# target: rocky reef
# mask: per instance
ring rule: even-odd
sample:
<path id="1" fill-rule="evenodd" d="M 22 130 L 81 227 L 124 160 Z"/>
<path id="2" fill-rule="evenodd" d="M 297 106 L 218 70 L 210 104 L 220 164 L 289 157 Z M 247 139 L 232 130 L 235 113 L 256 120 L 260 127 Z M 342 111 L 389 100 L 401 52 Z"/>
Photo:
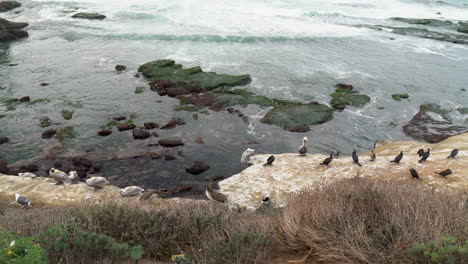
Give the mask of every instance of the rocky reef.
<path id="1" fill-rule="evenodd" d="M 369 162 L 369 153 L 360 154 L 361 167 L 355 165 L 350 157 L 341 157 L 332 161 L 329 166 L 319 165 L 327 156 L 318 154 L 312 154 L 305 156 L 300 156 L 295 153 L 275 154 L 276 159 L 272 166 L 262 166 L 271 154 L 254 155 L 251 159 L 252 166 L 248 167 L 242 172 L 220 182 L 221 191 L 227 196 L 230 203 L 251 208 L 259 207 L 263 198 L 268 195 L 275 205 L 283 205 L 290 194 L 297 192 L 305 188 L 318 188 L 344 178 L 363 177 L 408 181 L 418 181 L 411 178 L 409 168 L 416 168 L 422 180 L 418 182 L 436 190 L 450 190 L 468 193 L 468 133 L 460 135 L 451 137 L 437 144 L 431 144 L 409 141 L 398 141 L 379 144 L 374 151 L 378 158 L 373 162 Z M 431 148 L 431 157 L 425 163 L 418 163 L 419 158 L 416 153 L 419 148 Z M 389 163 L 400 151 L 404 151 L 404 156 L 400 164 Z M 436 173 L 450 168 L 454 172 L 445 179 Z M 446 159 L 454 147 L 461 151 L 455 159 Z"/>
<path id="2" fill-rule="evenodd" d="M 16 1 L 1 1 L 0 4 L 0 12 L 6 12 L 11 10 L 22 6 L 22 4 Z"/>
<path id="3" fill-rule="evenodd" d="M 22 38 L 28 37 L 28 33 L 24 30 L 22 28 L 28 27 L 28 23 L 20 22 L 12 22 L 2 18 L 0 18 L 0 42 L 5 42 L 14 40 Z"/>

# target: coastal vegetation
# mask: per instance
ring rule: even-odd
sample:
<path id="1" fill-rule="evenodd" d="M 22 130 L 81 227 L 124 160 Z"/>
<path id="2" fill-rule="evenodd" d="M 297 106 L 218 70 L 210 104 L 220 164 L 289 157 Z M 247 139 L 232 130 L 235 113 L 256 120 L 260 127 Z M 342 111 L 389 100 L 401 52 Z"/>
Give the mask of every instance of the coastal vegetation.
<path id="1" fill-rule="evenodd" d="M 0 219 L 2 251 L 0 255 L 9 263 L 46 263 L 43 259 L 46 255 L 49 263 L 83 263 L 119 263 L 143 259 L 147 263 L 282 263 L 288 260 L 305 260 L 304 263 L 461 263 L 468 255 L 467 211 L 466 202 L 457 194 L 437 193 L 411 182 L 393 182 L 364 179 L 348 179 L 320 189 L 305 190 L 290 199 L 284 208 L 264 206 L 254 212 L 237 207 L 228 209 L 225 205 L 194 200 L 182 203 L 169 200 L 159 200 L 153 203 L 104 201 L 98 204 L 83 204 L 73 208 L 36 209 L 22 210 L 8 209 Z M 28 249 L 25 254 L 15 256 L 7 253 L 17 249 L 8 246 L 14 240 Z M 35 255 L 36 262 L 21 262 L 31 254 Z"/>

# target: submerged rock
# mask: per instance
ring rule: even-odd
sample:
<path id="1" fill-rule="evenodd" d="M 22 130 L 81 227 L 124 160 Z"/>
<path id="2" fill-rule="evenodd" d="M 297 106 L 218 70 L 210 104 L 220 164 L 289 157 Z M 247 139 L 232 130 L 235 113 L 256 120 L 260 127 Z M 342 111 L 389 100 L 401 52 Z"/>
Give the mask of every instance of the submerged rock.
<path id="1" fill-rule="evenodd" d="M 90 19 L 97 20 L 102 20 L 106 18 L 106 16 L 101 14 L 95 13 L 86 13 L 82 12 L 84 13 L 77 13 L 73 15 L 72 14 L 72 18 Z"/>
<path id="2" fill-rule="evenodd" d="M 392 17 L 392 20 L 404 22 L 409 24 L 424 25 L 435 27 L 450 26 L 454 24 L 453 22 L 447 20 L 431 19 L 412 18 Z"/>
<path id="3" fill-rule="evenodd" d="M 118 123 L 117 128 L 119 131 L 123 131 L 130 130 L 136 128 L 136 125 L 132 123 L 122 123 L 124 124 L 119 124 Z"/>
<path id="4" fill-rule="evenodd" d="M 102 129 L 100 130 L 96 133 L 100 136 L 107 136 L 111 134 L 112 134 L 112 130 L 110 129 Z"/>
<path id="5" fill-rule="evenodd" d="M 325 123 L 333 118 L 333 109 L 325 105 L 314 102 L 311 103 L 305 104 L 294 103 L 276 107 L 269 111 L 261 120 L 262 123 L 269 124 L 274 124 L 287 130 L 291 130 L 301 126 L 315 125 Z"/>
<path id="6" fill-rule="evenodd" d="M 370 97 L 366 95 L 357 93 L 357 92 L 352 90 L 346 89 L 337 88 L 334 93 L 331 94 L 332 99 L 330 103 L 331 103 L 332 108 L 341 110 L 345 109 L 347 105 L 358 107 L 361 107 L 370 102 Z"/>
<path id="7" fill-rule="evenodd" d="M 62 116 L 65 120 L 69 120 L 73 117 L 74 113 L 74 111 L 72 110 L 62 110 L 61 112 Z"/>
<path id="8" fill-rule="evenodd" d="M 468 128 L 463 126 L 458 126 L 452 125 L 452 119 L 450 118 L 449 111 L 435 104 L 424 104 L 420 106 L 420 111 L 415 115 L 413 117 L 409 123 L 403 126 L 403 130 L 407 135 L 417 139 L 422 139 L 430 143 L 437 143 L 451 136 L 463 133 L 468 131 Z"/>
<path id="9" fill-rule="evenodd" d="M 189 168 L 186 168 L 186 172 L 190 173 L 191 174 L 196 175 L 200 174 L 204 172 L 210 168 L 210 166 L 203 162 L 199 161 L 194 161 Z"/>
<path id="10" fill-rule="evenodd" d="M 164 147 L 175 147 L 184 145 L 184 143 L 179 139 L 162 139 L 158 141 L 159 144 Z"/>
<path id="11" fill-rule="evenodd" d="M 16 1 L 1 1 L 0 4 L 0 12 L 6 12 L 11 10 L 22 6 L 22 4 Z"/>
<path id="12" fill-rule="evenodd" d="M 393 93 L 392 98 L 397 101 L 401 101 L 401 99 L 408 99 L 409 97 L 409 95 L 405 93 L 403 94 L 394 94 Z"/>
<path id="13" fill-rule="evenodd" d="M 123 65 L 116 65 L 115 68 L 116 71 L 122 71 L 126 70 L 127 67 Z"/>

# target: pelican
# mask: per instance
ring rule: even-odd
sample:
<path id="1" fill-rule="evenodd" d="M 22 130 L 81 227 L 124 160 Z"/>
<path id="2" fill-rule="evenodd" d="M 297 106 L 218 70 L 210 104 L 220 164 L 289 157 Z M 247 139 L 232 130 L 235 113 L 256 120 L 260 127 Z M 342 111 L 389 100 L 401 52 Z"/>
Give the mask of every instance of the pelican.
<path id="1" fill-rule="evenodd" d="M 57 181 L 56 185 L 60 185 L 63 184 L 64 181 L 70 181 L 69 177 L 68 176 L 65 172 L 52 168 L 51 168 L 49 172 L 49 176 L 52 178 Z"/>
<path id="2" fill-rule="evenodd" d="M 248 163 L 255 150 L 250 148 L 247 148 L 243 153 L 241 157 L 241 163 Z"/>
<path id="3" fill-rule="evenodd" d="M 91 178 L 86 180 L 86 184 L 91 187 L 95 188 L 95 190 L 103 188 L 105 185 L 109 184 L 109 182 L 106 178 L 102 177 L 93 177 Z"/>
<path id="4" fill-rule="evenodd" d="M 18 173 L 18 176 L 21 177 L 25 177 L 34 178 L 38 177 L 38 176 L 30 172 L 26 172 L 24 173 Z"/>
<path id="5" fill-rule="evenodd" d="M 30 206 L 31 208 L 32 204 L 26 197 L 22 196 L 19 194 L 15 194 L 15 199 L 17 203 L 21 206 Z"/>
<path id="6" fill-rule="evenodd" d="M 308 139 L 309 138 L 305 137 L 303 139 L 303 143 L 300 147 L 299 145 L 298 151 L 301 156 L 305 156 L 307 152 L 307 150 L 306 145 L 308 141 Z"/>
<path id="7" fill-rule="evenodd" d="M 222 203 L 227 202 L 227 197 L 218 190 L 214 189 L 211 184 L 212 183 L 207 183 L 206 188 L 206 195 L 210 200 L 220 202 Z"/>
<path id="8" fill-rule="evenodd" d="M 141 194 L 144 190 L 144 189 L 138 186 L 129 186 L 122 189 L 120 190 L 120 194 L 124 197 L 135 196 Z"/>

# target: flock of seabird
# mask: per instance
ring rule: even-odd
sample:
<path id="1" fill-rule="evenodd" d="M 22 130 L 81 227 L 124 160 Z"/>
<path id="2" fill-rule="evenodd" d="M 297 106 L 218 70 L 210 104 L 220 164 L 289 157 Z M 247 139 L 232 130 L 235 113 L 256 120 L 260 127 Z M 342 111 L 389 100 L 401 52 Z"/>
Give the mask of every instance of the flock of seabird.
<path id="1" fill-rule="evenodd" d="M 122 197 L 127 197 L 141 195 L 139 200 L 147 200 L 153 193 L 158 192 L 163 197 L 167 191 L 165 190 L 156 191 L 152 190 L 146 191 L 142 188 L 138 186 L 130 186 L 119 190 Z M 70 171 L 68 175 L 64 172 L 53 168 L 49 169 L 49 177 L 56 181 L 55 185 L 61 185 L 65 182 L 72 184 L 76 183 L 78 176 L 77 171 Z M 218 190 L 213 187 L 212 183 L 208 182 L 206 185 L 206 195 L 209 200 L 220 202 L 222 203 L 227 202 L 227 197 Z M 88 186 L 92 187 L 96 190 L 102 189 L 104 186 L 109 184 L 109 181 L 103 177 L 91 177 L 85 181 Z M 32 204 L 26 197 L 19 194 L 15 194 L 15 201 L 21 206 L 32 206 Z M 339 151 L 332 151 L 330 155 L 321 162 L 320 165 L 329 166 L 333 159 L 338 158 L 340 153 Z M 244 151 L 241 157 L 241 163 L 249 163 L 250 158 L 256 150 L 249 148 Z M 430 149 L 428 148 L 426 152 L 422 149 L 418 150 L 417 154 L 420 158 L 418 162 L 421 163 L 427 160 L 430 155 Z M 301 145 L 299 146 L 298 151 L 300 156 L 305 156 L 307 152 L 307 146 L 308 138 L 304 137 Z M 353 150 L 352 155 L 353 163 L 361 167 L 356 150 Z M 399 164 L 404 155 L 402 150 L 394 159 L 389 162 Z M 275 156 L 271 154 L 263 166 L 272 166 L 275 160 Z M 37 178 L 37 175 L 29 172 L 19 173 L 20 178 L 21 177 Z M 417 172 L 413 167 L 410 170 L 411 177 L 415 179 L 422 180 Z M 436 173 L 445 178 L 453 172 L 449 169 Z M 271 200 L 269 196 L 265 196 L 262 200 L 263 205 L 269 205 Z M 454 159 L 458 153 L 458 149 L 454 149 L 447 158 Z M 371 149 L 370 160 L 372 162 L 376 160 L 376 154 Z"/>

